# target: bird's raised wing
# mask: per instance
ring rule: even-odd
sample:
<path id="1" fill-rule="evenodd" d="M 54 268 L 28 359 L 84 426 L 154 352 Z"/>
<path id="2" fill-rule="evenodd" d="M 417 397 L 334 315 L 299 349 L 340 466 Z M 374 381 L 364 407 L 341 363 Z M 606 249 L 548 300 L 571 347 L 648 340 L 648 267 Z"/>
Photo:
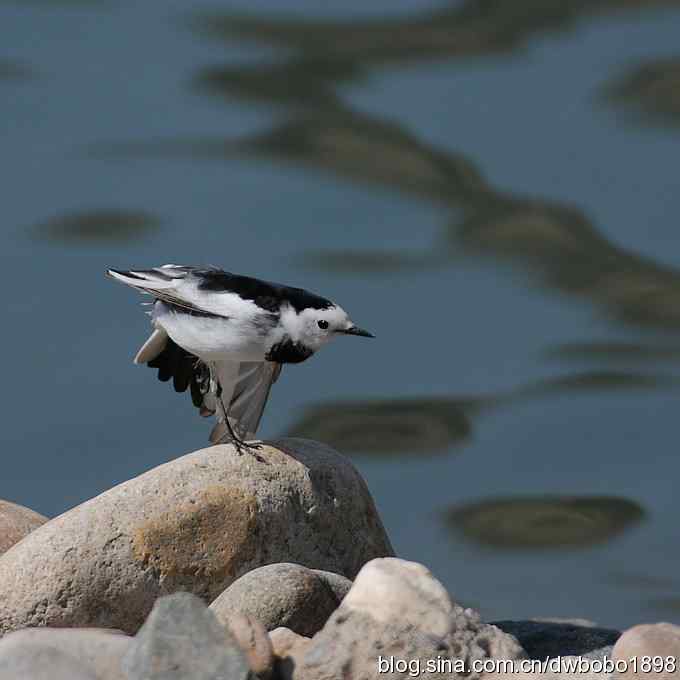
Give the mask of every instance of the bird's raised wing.
<path id="1" fill-rule="evenodd" d="M 192 401 L 204 417 L 218 413 L 218 422 L 209 437 L 214 444 L 222 439 L 227 431 L 224 421 L 223 404 L 234 430 L 244 438 L 252 438 L 256 434 L 272 385 L 280 374 L 281 364 L 266 361 L 254 362 L 221 361 L 213 363 L 213 374 L 204 362 L 172 341 L 163 329 L 157 328 L 139 351 L 135 359 L 135 363 L 145 363 L 150 367 L 158 369 L 158 377 L 162 382 L 172 379 L 176 392 L 183 392 L 190 388 Z"/>
<path id="2" fill-rule="evenodd" d="M 255 300 L 264 301 L 267 312 L 278 311 L 278 305 L 269 286 L 262 282 L 254 293 L 248 286 L 236 285 L 243 280 L 252 281 L 256 280 L 230 274 L 214 267 L 202 267 L 175 265 L 168 264 L 157 268 L 141 270 L 107 270 L 109 276 L 157 299 L 197 314 L 229 318 L 233 317 L 240 318 L 262 314 L 263 304 L 256 304 Z"/>
<path id="3" fill-rule="evenodd" d="M 198 294 L 197 286 L 193 280 L 192 275 L 194 268 L 175 265 L 165 265 L 161 267 L 145 270 L 118 270 L 110 269 L 106 272 L 111 277 L 159 300 L 195 313 L 228 317 L 224 309 L 215 309 L 211 297 Z"/>

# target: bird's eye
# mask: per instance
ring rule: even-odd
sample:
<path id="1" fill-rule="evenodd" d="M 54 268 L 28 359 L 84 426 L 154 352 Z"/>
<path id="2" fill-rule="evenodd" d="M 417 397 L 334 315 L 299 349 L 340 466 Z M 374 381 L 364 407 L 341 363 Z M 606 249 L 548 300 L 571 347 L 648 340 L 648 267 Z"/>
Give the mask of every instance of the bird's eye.
<path id="1" fill-rule="evenodd" d="M 329 325 L 328 321 L 324 320 L 319 320 L 317 323 L 319 328 L 324 330 L 327 329 L 328 329 Z"/>

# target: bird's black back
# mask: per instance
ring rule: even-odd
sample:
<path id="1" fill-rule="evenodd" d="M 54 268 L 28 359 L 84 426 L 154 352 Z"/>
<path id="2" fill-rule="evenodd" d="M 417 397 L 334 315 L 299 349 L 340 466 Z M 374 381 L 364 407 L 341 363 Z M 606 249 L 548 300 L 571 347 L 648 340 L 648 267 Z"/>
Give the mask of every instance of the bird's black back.
<path id="1" fill-rule="evenodd" d="M 255 278 L 231 273 L 215 268 L 195 269 L 193 273 L 199 280 L 198 288 L 202 290 L 217 292 L 234 292 L 244 299 L 252 301 L 260 307 L 271 312 L 278 312 L 282 304 L 289 304 L 298 313 L 307 308 L 318 309 L 328 309 L 334 305 L 331 301 L 303 289 L 265 281 Z"/>

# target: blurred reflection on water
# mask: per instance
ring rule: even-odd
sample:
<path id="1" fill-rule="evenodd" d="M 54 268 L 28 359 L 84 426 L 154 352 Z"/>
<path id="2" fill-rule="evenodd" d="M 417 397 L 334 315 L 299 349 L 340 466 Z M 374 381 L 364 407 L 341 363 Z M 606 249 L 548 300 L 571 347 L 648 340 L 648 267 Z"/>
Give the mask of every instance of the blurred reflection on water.
<path id="1" fill-rule="evenodd" d="M 678 6 L 678 0 L 573 0 L 567 3 L 562 0 L 525 0 L 521 4 L 510 0 L 465 0 L 459 3 L 447 3 L 454 6 L 414 14 L 406 18 L 341 21 L 271 19 L 245 15 L 216 14 L 204 17 L 196 24 L 210 34 L 227 39 L 234 38 L 256 39 L 298 50 L 306 54 L 321 54 L 339 61 L 357 62 L 363 65 L 378 65 L 387 63 L 504 53 L 523 46 L 536 33 L 573 29 L 579 19 L 591 19 L 610 12 Z"/>
<path id="2" fill-rule="evenodd" d="M 503 549 L 558 548 L 590 545 L 606 541 L 645 518 L 645 512 L 638 504 L 630 500 L 614 497 L 541 497 L 527 498 L 496 499 L 455 507 L 448 511 L 447 520 L 451 527 L 461 532 L 468 539 L 486 545 Z"/>
<path id="3" fill-rule="evenodd" d="M 613 104 L 622 105 L 637 114 L 638 120 L 659 124 L 676 126 L 680 125 L 680 57 L 676 56 L 671 58 L 658 60 L 638 65 L 630 69 L 621 77 L 608 85 L 604 90 L 604 94 Z"/>
<path id="4" fill-rule="evenodd" d="M 32 6 L 38 9 L 56 9 L 60 10 L 81 9 L 89 9 L 114 8 L 114 0 L 0 0 L 0 4 L 13 5 L 24 5 L 28 7 Z"/>
<path id="5" fill-rule="evenodd" d="M 467 0 L 438 4 L 416 0 L 345 4 L 332 9 L 309 0 L 222 2 L 146 4 L 38 0 L 0 3 L 0 25 L 8 27 L 0 69 L 0 93 L 6 99 L 0 163 L 9 183 L 3 206 L 5 276 L 22 283 L 22 295 L 7 299 L 5 354 L 24 359 L 8 366 L 3 450 L 11 452 L 3 468 L 0 495 L 52 514 L 185 450 L 204 446 L 205 426 L 180 399 L 128 363 L 149 323 L 131 297 L 111 288 L 101 275 L 107 266 L 146 266 L 169 262 L 209 263 L 307 287 L 336 298 L 379 337 L 371 348 L 339 343 L 316 360 L 284 372 L 265 417 L 264 437 L 286 432 L 318 438 L 356 456 L 400 554 L 425 562 L 461 599 L 476 602 L 490 618 L 583 616 L 614 625 L 633 623 L 655 611 L 643 584 L 630 586 L 640 601 L 622 598 L 623 586 L 605 578 L 621 564 L 651 581 L 664 582 L 680 557 L 677 539 L 677 396 L 680 308 L 676 124 L 678 119 L 677 30 L 680 0 Z M 496 551 L 490 561 L 481 546 L 562 547 L 556 559 L 551 551 Z M 453 504 L 448 527 L 439 518 Z"/>
<path id="6" fill-rule="evenodd" d="M 35 236 L 50 241 L 74 244 L 86 244 L 92 242 L 114 243 L 121 242 L 129 242 L 151 237 L 160 230 L 160 220 L 154 216 L 143 212 L 132 212 L 116 210 L 99 210 L 56 217 L 44 223 L 37 225 L 34 229 Z"/>
<path id="7" fill-rule="evenodd" d="M 307 251 L 296 257 L 293 261 L 310 269 L 320 270 L 342 274 L 350 272 L 364 276 L 379 276 L 391 272 L 407 273 L 428 270 L 450 264 L 450 258 L 444 253 L 425 252 L 345 251 Z"/>
<path id="8" fill-rule="evenodd" d="M 511 404 L 516 401 L 585 390 L 638 389 L 654 389 L 680 386 L 680 378 L 608 371 L 598 371 L 542 380 L 516 389 L 507 394 L 463 399 L 447 398 L 399 399 L 376 401 L 336 402 L 315 405 L 307 409 L 301 420 L 293 425 L 287 436 L 304 437 L 326 442 L 341 451 L 377 455 L 409 454 L 443 452 L 465 441 L 473 432 L 473 418 L 491 409 Z"/>
<path id="9" fill-rule="evenodd" d="M 0 59 L 0 81 L 21 81 L 32 78 L 34 74 L 31 68 L 26 65 L 19 63 Z"/>
<path id="10" fill-rule="evenodd" d="M 185 154 L 230 159 L 240 155 L 283 159 L 337 174 L 359 183 L 378 183 L 408 194 L 456 206 L 478 196 L 488 196 L 489 189 L 472 163 L 462 155 L 439 152 L 418 141 L 416 137 L 396 124 L 341 108 L 325 114 L 292 118 L 264 133 L 240 140 L 225 138 L 212 139 L 201 137 L 144 143 L 111 144 L 95 147 L 92 153 L 123 157 L 130 156 Z"/>
<path id="11" fill-rule="evenodd" d="M 547 357 L 566 359 L 588 359 L 607 362 L 634 362 L 680 361 L 680 346 L 665 346 L 609 342 L 607 343 L 567 343 L 549 349 L 546 353 Z"/>
<path id="12" fill-rule="evenodd" d="M 361 74 L 359 67 L 355 63 L 320 59 L 302 59 L 281 64 L 237 68 L 215 67 L 204 69 L 196 77 L 194 81 L 197 91 L 229 98 L 235 96 L 240 96 L 280 104 L 290 104 L 313 110 L 324 109 L 332 110 L 341 108 L 341 100 L 334 90 L 335 86 L 346 81 L 357 79 Z"/>
<path id="13" fill-rule="evenodd" d="M 649 591 L 673 589 L 678 587 L 677 581 L 673 579 L 661 578 L 645 574 L 626 572 L 628 571 L 615 571 L 607 575 L 606 580 L 608 582 L 624 588 L 630 588 L 634 590 L 645 590 Z"/>
<path id="14" fill-rule="evenodd" d="M 547 202 L 510 200 L 486 207 L 460 225 L 452 225 L 453 235 L 475 251 L 511 258 L 540 272 L 548 284 L 570 293 L 587 296 L 607 312 L 631 323 L 667 328 L 680 328 L 680 271 L 663 266 L 613 245 L 598 233 L 588 219 L 576 209 Z"/>
<path id="15" fill-rule="evenodd" d="M 395 124 L 379 121 L 345 110 L 326 115 L 291 121 L 273 131 L 239 143 L 224 140 L 185 142 L 187 152 L 193 153 L 203 148 L 217 156 L 242 153 L 279 157 L 334 172 L 358 182 L 379 182 L 399 191 L 447 203 L 459 217 L 451 223 L 446 233 L 453 257 L 461 246 L 475 254 L 506 258 L 541 275 L 541 282 L 569 293 L 588 297 L 606 312 L 631 323 L 668 328 L 680 328 L 680 271 L 657 263 L 613 244 L 603 236 L 578 208 L 549 201 L 506 196 L 489 186 L 471 162 L 463 157 L 431 149 Z M 441 246 L 433 244 L 432 257 L 418 256 L 424 268 L 441 258 Z M 337 269 L 342 264 L 341 256 L 326 252 L 323 262 L 333 258 Z M 347 258 L 346 272 L 355 272 L 354 260 Z M 166 150 L 181 148 L 176 141 L 165 145 Z M 389 267 L 391 254 L 387 251 L 384 255 Z"/>
<path id="16" fill-rule="evenodd" d="M 632 323 L 665 327 L 680 327 L 680 272 L 657 264 L 611 244 L 577 208 L 546 201 L 507 197 L 495 191 L 486 184 L 470 162 L 460 156 L 440 153 L 422 144 L 395 125 L 385 125 L 345 111 L 340 118 L 330 117 L 296 122 L 246 144 L 255 153 L 267 152 L 347 175 L 356 181 L 379 181 L 399 190 L 451 203 L 464 217 L 451 223 L 449 230 L 454 256 L 457 247 L 464 246 L 471 252 L 508 258 L 543 275 L 543 282 L 570 293 L 587 296 L 606 311 Z M 433 248 L 432 260 L 441 252 Z M 346 271 L 354 271 L 350 259 Z"/>
<path id="17" fill-rule="evenodd" d="M 485 182 L 473 164 L 464 155 L 445 153 L 429 147 L 398 124 L 376 119 L 344 108 L 326 115 L 296 118 L 269 132 L 246 141 L 242 145 L 243 152 L 276 156 L 328 170 L 358 182 L 376 182 L 409 194 L 458 206 L 486 195 L 488 190 Z"/>
<path id="18" fill-rule="evenodd" d="M 313 406 L 308 410 L 301 421 L 293 425 L 287 436 L 300 436 L 326 442 L 342 451 L 385 455 L 402 454 L 412 455 L 421 452 L 442 452 L 463 441 L 470 435 L 471 427 L 468 411 L 475 410 L 481 405 L 474 400 L 434 399 L 429 398 L 420 400 L 406 399 L 377 402 L 333 403 Z"/>

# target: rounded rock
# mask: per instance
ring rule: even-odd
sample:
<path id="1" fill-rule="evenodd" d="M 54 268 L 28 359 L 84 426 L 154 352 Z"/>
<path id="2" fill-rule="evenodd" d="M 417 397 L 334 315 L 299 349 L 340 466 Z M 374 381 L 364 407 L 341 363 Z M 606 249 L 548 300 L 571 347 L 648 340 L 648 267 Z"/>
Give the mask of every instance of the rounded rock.
<path id="1" fill-rule="evenodd" d="M 44 647 L 39 644 L 30 643 L 14 647 L 0 657 L 0 680 L 99 680 L 92 670 L 86 667 L 75 658 L 64 652 L 51 647 Z"/>
<path id="2" fill-rule="evenodd" d="M 414 562 L 393 558 L 374 560 L 365 565 L 343 602 L 344 609 L 367 614 L 377 621 L 388 623 L 397 620 L 416 629 L 420 628 L 433 637 L 442 637 L 450 631 L 453 605 L 446 590 L 424 565 Z"/>
<path id="3" fill-rule="evenodd" d="M 615 662 L 620 661 L 627 665 L 625 672 L 618 673 L 619 677 L 631 680 L 649 678 L 651 674 L 657 680 L 676 680 L 680 674 L 680 626 L 668 623 L 636 625 L 623 633 L 614 646 L 612 656 Z M 649 666 L 642 666 L 643 659 L 649 660 Z M 633 663 L 631 659 L 637 659 L 637 663 Z M 659 665 L 653 665 L 655 661 Z"/>
<path id="4" fill-rule="evenodd" d="M 313 573 L 321 579 L 332 592 L 339 604 L 344 598 L 352 587 L 352 581 L 340 574 L 318 569 L 313 569 Z"/>
<path id="5" fill-rule="evenodd" d="M 210 607 L 222 622 L 226 623 L 233 614 L 240 613 L 259 620 L 267 631 L 280 627 L 286 627 L 299 634 L 310 637 L 323 627 L 327 619 L 339 605 L 339 600 L 322 576 L 307 568 L 298 564 L 286 563 L 277 563 L 261 567 L 246 574 L 237 580 L 214 601 Z"/>
<path id="6" fill-rule="evenodd" d="M 49 519 L 26 507 L 4 500 L 0 500 L 0 556 L 10 548 L 30 533 L 49 520 Z"/>
<path id="7" fill-rule="evenodd" d="M 179 592 L 159 599 L 123 658 L 121 665 L 127 680 L 219 680 L 250 680 L 252 674 L 245 655 L 234 638 L 217 620 L 200 599 L 189 593 Z"/>
<path id="8" fill-rule="evenodd" d="M 365 483 L 347 458 L 320 443 L 296 439 L 286 439 L 263 446 L 258 458 L 248 453 L 240 454 L 230 445 L 213 446 L 176 459 L 111 489 L 41 526 L 0 558 L 0 633 L 31 626 L 73 627 L 77 626 L 116 627 L 128 633 L 136 632 L 160 596 L 178 591 L 190 591 L 210 603 L 244 573 L 271 562 L 293 562 L 354 577 L 367 559 L 394 554 Z"/>
<path id="9" fill-rule="evenodd" d="M 269 636 L 273 650 L 274 656 L 281 658 L 287 657 L 292 650 L 300 646 L 304 647 L 310 642 L 310 638 L 300 635 L 285 627 L 279 627 L 270 632 Z"/>
<path id="10" fill-rule="evenodd" d="M 383 674 L 379 669 L 379 659 L 408 659 L 410 664 L 418 664 L 423 677 L 438 679 L 477 680 L 481 675 L 473 669 L 476 663 L 490 658 L 513 660 L 525 658 L 526 654 L 515 638 L 488 624 L 482 623 L 477 613 L 453 603 L 444 588 L 423 565 L 394 558 L 371 560 L 358 574 L 350 591 L 323 627 L 306 646 L 303 654 L 294 658 L 294 680 L 343 680 L 351 668 L 351 677 L 376 678 Z M 428 662 L 433 659 L 465 659 L 469 672 L 464 673 L 452 666 L 426 671 Z M 384 671 L 394 677 L 405 675 L 383 667 Z"/>
<path id="11" fill-rule="evenodd" d="M 235 613 L 222 622 L 226 629 L 231 633 L 241 649 L 245 654 L 251 669 L 261 680 L 265 680 L 272 676 L 274 660 L 272 644 L 265 628 L 258 620 L 246 615 Z"/>
<path id="12" fill-rule="evenodd" d="M 289 629 L 284 627 L 279 627 L 269 633 L 274 652 L 276 677 L 282 680 L 295 680 L 296 675 L 295 669 L 302 664 L 303 657 L 311 642 L 310 638 L 301 636 Z"/>
<path id="13" fill-rule="evenodd" d="M 296 669 L 302 664 L 302 660 L 311 642 L 310 639 L 298 634 L 287 628 L 276 628 L 269 634 L 274 650 L 274 667 L 278 680 L 297 680 L 297 676 Z"/>
<path id="14" fill-rule="evenodd" d="M 128 680 L 121 668 L 120 661 L 127 651 L 132 638 L 114 631 L 102 629 L 83 629 L 73 628 L 61 629 L 39 628 L 28 628 L 10 633 L 0 640 L 0 659 L 15 654 L 18 650 L 26 648 L 35 649 L 54 649 L 78 660 L 99 678 L 110 680 Z"/>

